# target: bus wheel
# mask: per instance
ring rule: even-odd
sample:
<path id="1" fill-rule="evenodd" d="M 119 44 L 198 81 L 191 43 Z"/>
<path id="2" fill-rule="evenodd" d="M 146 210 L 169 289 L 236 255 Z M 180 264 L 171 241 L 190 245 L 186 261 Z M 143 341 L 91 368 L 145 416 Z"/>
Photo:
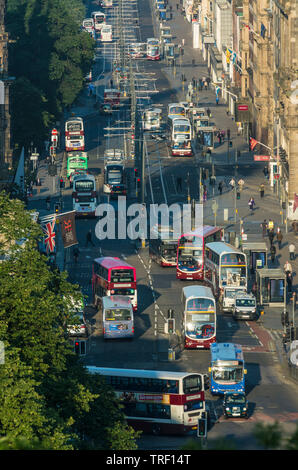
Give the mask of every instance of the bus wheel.
<path id="1" fill-rule="evenodd" d="M 152 431 L 153 435 L 157 436 L 160 435 L 161 429 L 159 424 L 153 424 L 152 429 Z"/>

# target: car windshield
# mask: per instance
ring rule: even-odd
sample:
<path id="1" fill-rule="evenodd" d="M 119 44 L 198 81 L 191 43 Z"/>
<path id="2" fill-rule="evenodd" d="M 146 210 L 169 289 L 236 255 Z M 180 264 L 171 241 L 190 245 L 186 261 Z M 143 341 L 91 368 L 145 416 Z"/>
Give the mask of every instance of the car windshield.
<path id="1" fill-rule="evenodd" d="M 255 307 L 255 300 L 253 299 L 237 299 L 236 302 L 236 307 Z"/>
<path id="2" fill-rule="evenodd" d="M 227 395 L 225 399 L 226 403 L 229 404 L 245 404 L 246 400 L 245 396 L 243 395 L 234 394 L 232 395 Z"/>

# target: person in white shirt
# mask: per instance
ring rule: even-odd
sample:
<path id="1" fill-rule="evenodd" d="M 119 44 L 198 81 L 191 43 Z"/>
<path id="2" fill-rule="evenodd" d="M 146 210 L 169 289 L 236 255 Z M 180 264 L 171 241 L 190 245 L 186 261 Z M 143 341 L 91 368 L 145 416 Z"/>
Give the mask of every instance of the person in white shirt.
<path id="1" fill-rule="evenodd" d="M 292 243 L 291 243 L 288 248 L 289 250 L 290 259 L 293 260 L 295 260 L 295 245 Z"/>
<path id="2" fill-rule="evenodd" d="M 290 263 L 288 262 L 290 261 L 287 261 L 284 266 L 284 270 L 286 274 L 288 273 L 292 273 L 292 267 Z"/>

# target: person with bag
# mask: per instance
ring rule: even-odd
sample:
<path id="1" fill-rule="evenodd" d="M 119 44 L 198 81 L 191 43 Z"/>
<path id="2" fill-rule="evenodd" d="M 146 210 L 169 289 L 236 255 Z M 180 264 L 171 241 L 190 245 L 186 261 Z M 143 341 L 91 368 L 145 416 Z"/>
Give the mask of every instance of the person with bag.
<path id="1" fill-rule="evenodd" d="M 281 246 L 283 238 L 282 232 L 281 231 L 279 227 L 277 230 L 276 239 L 277 237 L 277 239 L 279 250 L 281 250 Z"/>
<path id="2" fill-rule="evenodd" d="M 272 243 L 270 250 L 271 257 L 271 261 L 274 265 L 276 253 L 276 249 L 274 245 Z"/>

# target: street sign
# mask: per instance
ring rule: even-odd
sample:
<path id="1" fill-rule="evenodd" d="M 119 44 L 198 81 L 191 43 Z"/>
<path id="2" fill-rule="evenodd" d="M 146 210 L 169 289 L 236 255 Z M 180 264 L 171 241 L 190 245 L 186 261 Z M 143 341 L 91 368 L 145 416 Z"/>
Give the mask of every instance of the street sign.
<path id="1" fill-rule="evenodd" d="M 238 110 L 241 111 L 248 111 L 248 105 L 238 105 Z"/>
<path id="2" fill-rule="evenodd" d="M 52 129 L 51 134 L 54 135 L 58 135 L 58 133 L 57 129 L 53 128 L 55 129 Z"/>
<path id="3" fill-rule="evenodd" d="M 40 155 L 36 155 L 32 154 L 30 157 L 30 161 L 31 160 L 37 161 L 38 160 L 38 156 Z"/>
<path id="4" fill-rule="evenodd" d="M 254 161 L 270 161 L 270 157 L 271 159 L 270 155 L 254 155 Z"/>

